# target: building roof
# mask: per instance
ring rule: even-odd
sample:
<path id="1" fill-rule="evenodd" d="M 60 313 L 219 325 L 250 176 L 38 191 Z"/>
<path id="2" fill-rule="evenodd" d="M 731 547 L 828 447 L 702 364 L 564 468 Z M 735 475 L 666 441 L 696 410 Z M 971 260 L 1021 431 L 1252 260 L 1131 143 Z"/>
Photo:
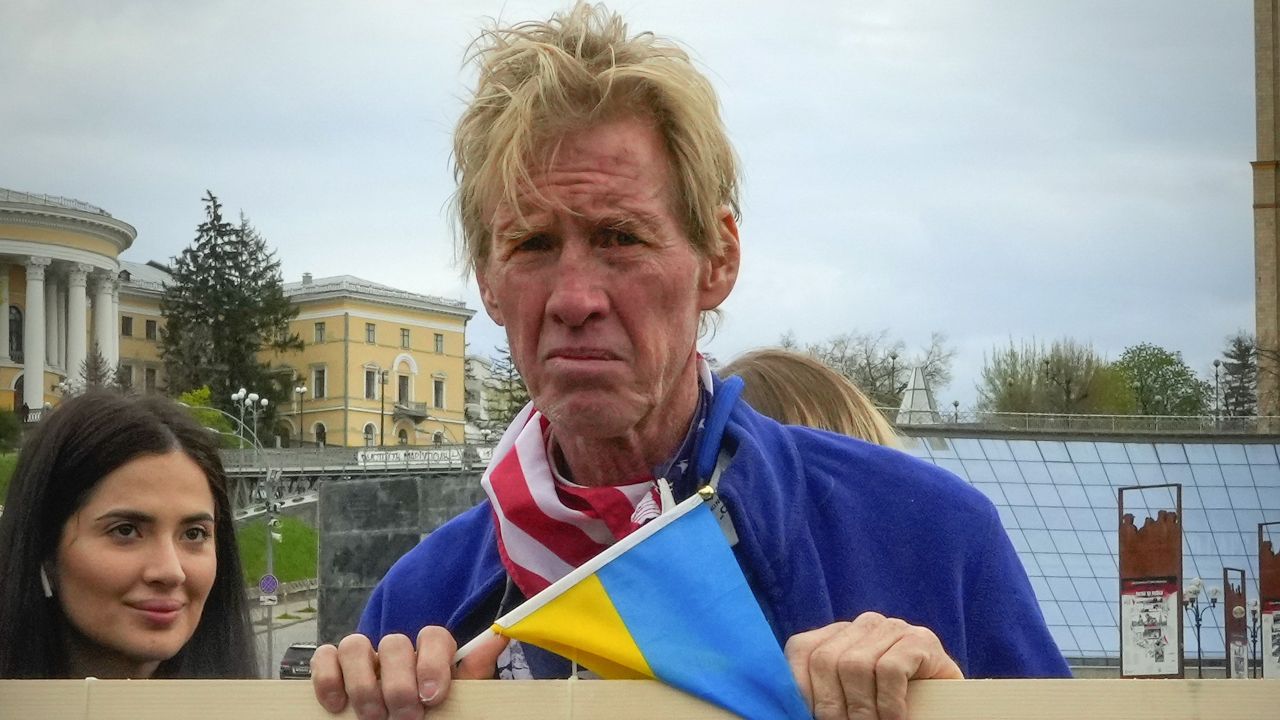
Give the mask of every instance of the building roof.
<path id="1" fill-rule="evenodd" d="M 118 253 L 110 255 L 112 260 L 118 260 L 118 254 L 128 249 L 136 238 L 137 232 L 133 226 L 112 216 L 101 208 L 79 200 L 65 197 L 31 193 L 4 188 L 0 188 L 0 214 L 5 222 L 92 235 L 115 245 Z"/>
<path id="2" fill-rule="evenodd" d="M 387 304 L 454 315 L 469 319 L 477 312 L 467 307 L 463 301 L 409 292 L 349 275 L 343 275 L 312 279 L 309 273 L 304 273 L 302 282 L 284 283 L 284 293 L 293 303 L 346 297 L 350 297 Z"/>
<path id="3" fill-rule="evenodd" d="M 163 292 L 164 286 L 170 279 L 170 274 L 152 263 L 142 264 L 120 260 L 122 288 L 126 288 L 159 293 Z"/>
<path id="4" fill-rule="evenodd" d="M 109 213 L 101 208 L 85 202 L 71 198 L 41 194 L 29 193 L 0 187 L 0 202 L 10 202 L 44 206 L 72 210 L 111 217 Z"/>

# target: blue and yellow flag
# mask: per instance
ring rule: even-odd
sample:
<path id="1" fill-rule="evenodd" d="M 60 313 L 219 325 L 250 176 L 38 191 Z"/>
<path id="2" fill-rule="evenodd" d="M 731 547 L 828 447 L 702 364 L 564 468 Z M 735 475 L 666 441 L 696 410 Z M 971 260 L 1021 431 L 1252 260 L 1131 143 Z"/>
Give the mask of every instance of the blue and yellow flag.
<path id="1" fill-rule="evenodd" d="M 493 632 L 561 654 L 607 679 L 656 679 L 747 718 L 811 718 L 783 654 L 749 586 L 708 503 L 697 494 L 657 518 L 495 622 Z"/>

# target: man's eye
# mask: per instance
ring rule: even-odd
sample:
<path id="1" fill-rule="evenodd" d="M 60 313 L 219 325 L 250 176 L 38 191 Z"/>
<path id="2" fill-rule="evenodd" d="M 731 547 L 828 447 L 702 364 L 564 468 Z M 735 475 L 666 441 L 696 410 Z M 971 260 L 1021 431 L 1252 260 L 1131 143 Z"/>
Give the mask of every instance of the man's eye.
<path id="1" fill-rule="evenodd" d="M 516 243 L 515 250 L 518 252 L 536 252 L 550 249 L 552 242 L 550 236 L 543 234 L 535 234 Z"/>
<path id="2" fill-rule="evenodd" d="M 637 236 L 624 230 L 613 228 L 609 228 L 602 232 L 601 244 L 605 247 L 620 246 L 627 246 L 641 244 L 642 242 Z"/>

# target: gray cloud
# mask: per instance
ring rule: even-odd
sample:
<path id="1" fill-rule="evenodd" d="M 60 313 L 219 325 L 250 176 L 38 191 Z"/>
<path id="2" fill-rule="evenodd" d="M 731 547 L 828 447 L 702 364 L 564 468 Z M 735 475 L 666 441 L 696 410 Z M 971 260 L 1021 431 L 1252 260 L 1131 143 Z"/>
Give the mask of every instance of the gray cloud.
<path id="1" fill-rule="evenodd" d="M 813 341 L 847 330 L 887 328 L 917 346 L 936 328 L 947 332 L 961 350 L 954 383 L 940 395 L 969 403 L 983 352 L 1009 338 L 1074 336 L 1115 357 L 1128 344 L 1151 340 L 1182 351 L 1203 373 L 1228 332 L 1252 326 L 1251 161 L 1253 157 L 1252 16 L 1249 2 L 1021 2 L 695 3 L 636 0 L 621 6 L 634 28 L 652 29 L 686 43 L 721 91 L 727 124 L 743 158 L 745 267 L 722 329 L 706 347 L 724 359 L 790 330 Z M 539 17 L 564 3 L 524 2 L 111 2 L 17 0 L 0 6 L 0 66 L 6 98 L 0 105 L 0 185 L 86 199 L 138 227 L 133 260 L 172 257 L 189 241 L 200 218 L 199 196 L 209 187 L 232 209 L 243 209 L 279 251 L 287 275 L 350 273 L 417 291 L 463 297 L 478 308 L 478 297 L 452 265 L 452 232 L 444 212 L 453 185 L 448 169 L 449 136 L 470 76 L 460 65 L 483 16 Z M 472 348 L 484 351 L 502 336 L 481 314 L 471 327 Z"/>

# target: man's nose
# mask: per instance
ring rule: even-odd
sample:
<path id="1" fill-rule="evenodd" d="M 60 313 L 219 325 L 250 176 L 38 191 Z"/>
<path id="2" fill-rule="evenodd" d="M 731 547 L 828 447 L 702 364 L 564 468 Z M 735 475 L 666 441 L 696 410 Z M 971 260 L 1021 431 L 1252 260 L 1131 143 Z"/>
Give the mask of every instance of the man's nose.
<path id="1" fill-rule="evenodd" d="M 586 243 L 569 242 L 562 248 L 550 281 L 552 283 L 546 309 L 549 315 L 557 321 L 571 327 L 580 327 L 594 318 L 600 317 L 607 313 L 609 308 L 608 271 L 601 260 Z"/>

